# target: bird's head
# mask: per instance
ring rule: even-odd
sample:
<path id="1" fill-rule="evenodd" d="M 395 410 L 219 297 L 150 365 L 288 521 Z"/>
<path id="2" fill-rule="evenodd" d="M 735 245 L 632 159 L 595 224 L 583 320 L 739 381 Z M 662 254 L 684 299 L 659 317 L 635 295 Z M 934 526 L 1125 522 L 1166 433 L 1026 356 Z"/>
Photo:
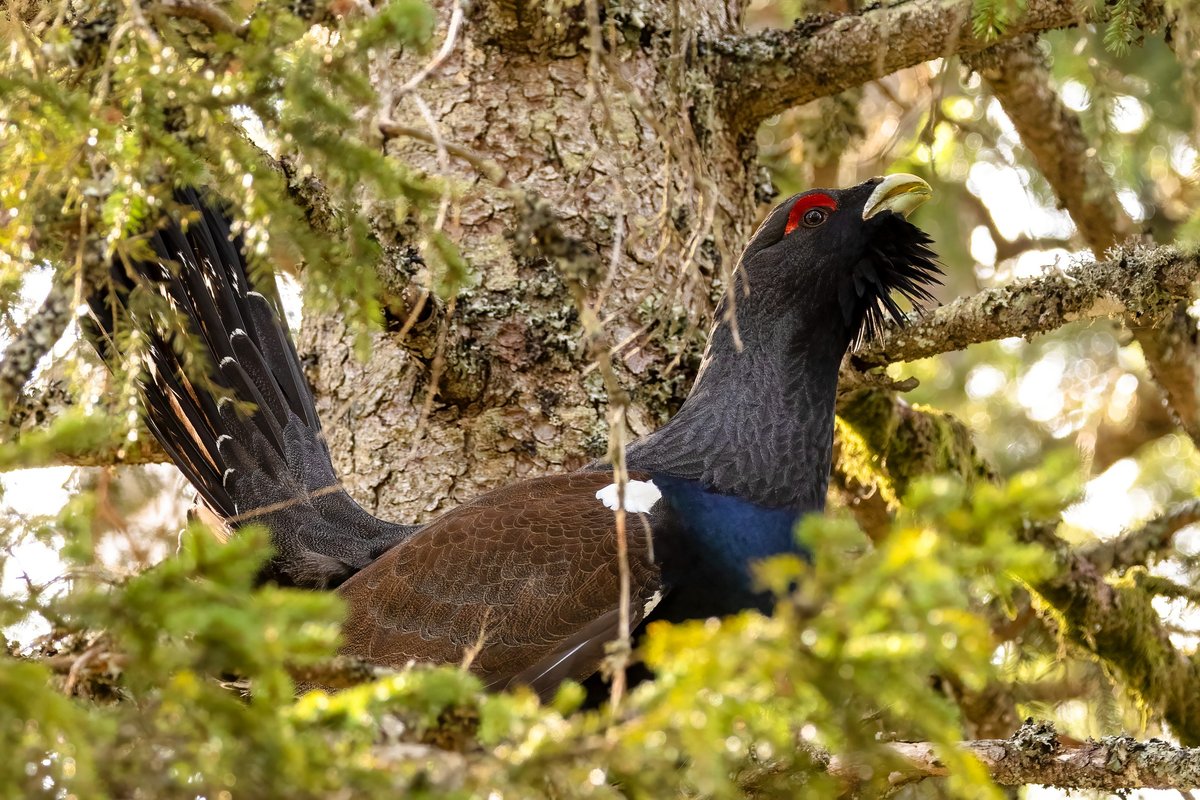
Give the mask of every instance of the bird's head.
<path id="1" fill-rule="evenodd" d="M 777 206 L 756 231 L 739 261 L 736 305 L 750 299 L 750 324 L 762 324 L 788 317 L 835 328 L 844 333 L 848 344 L 878 335 L 888 317 L 901 324 L 905 316 L 894 295 L 902 296 L 915 306 L 933 299 L 928 287 L 941 283 L 930 237 L 905 218 L 932 195 L 928 183 L 910 174 L 893 174 L 844 189 L 815 189 L 794 196 Z"/>

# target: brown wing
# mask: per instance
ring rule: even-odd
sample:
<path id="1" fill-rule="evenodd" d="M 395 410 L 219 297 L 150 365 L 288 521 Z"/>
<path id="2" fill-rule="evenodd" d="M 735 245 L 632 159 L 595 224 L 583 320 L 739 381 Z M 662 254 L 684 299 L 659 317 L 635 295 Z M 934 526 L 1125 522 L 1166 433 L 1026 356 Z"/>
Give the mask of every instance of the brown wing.
<path id="1" fill-rule="evenodd" d="M 611 473 L 585 472 L 531 479 L 484 495 L 441 516 L 364 568 L 338 589 L 349 604 L 342 652 L 379 664 L 400 667 L 411 661 L 460 664 L 468 652 L 476 651 L 470 667 L 491 687 L 523 683 L 546 695 L 564 678 L 582 679 L 596 670 L 606 642 L 616 637 L 619 584 L 615 515 L 595 497 L 597 490 L 612 483 Z M 640 623 L 646 604 L 656 601 L 662 588 L 658 569 L 652 562 L 646 515 L 629 514 L 626 525 L 631 579 L 631 625 Z"/>

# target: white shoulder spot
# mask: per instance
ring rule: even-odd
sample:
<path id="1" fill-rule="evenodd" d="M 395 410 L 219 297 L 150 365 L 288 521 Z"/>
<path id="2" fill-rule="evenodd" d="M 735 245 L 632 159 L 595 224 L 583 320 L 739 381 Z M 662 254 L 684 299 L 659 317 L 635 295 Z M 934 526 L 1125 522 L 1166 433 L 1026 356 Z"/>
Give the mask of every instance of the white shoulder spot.
<path id="1" fill-rule="evenodd" d="M 649 599 L 645 601 L 643 609 L 643 619 L 649 616 L 654 609 L 661 601 L 663 597 L 661 590 L 656 590 Z"/>
<path id="2" fill-rule="evenodd" d="M 624 506 L 626 511 L 634 513 L 648 513 L 661 497 L 661 493 L 652 481 L 645 481 L 631 480 L 625 485 Z M 618 505 L 618 483 L 612 483 L 597 491 L 595 497 L 611 510 L 616 510 Z"/>

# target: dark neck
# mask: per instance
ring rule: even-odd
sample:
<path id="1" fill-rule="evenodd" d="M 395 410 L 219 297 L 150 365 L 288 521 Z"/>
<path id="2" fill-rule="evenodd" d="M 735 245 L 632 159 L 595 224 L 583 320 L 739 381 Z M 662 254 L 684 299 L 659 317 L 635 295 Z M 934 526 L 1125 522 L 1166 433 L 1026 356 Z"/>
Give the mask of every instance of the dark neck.
<path id="1" fill-rule="evenodd" d="M 735 495 L 772 508 L 787 507 L 802 511 L 823 509 L 830 469 L 838 369 L 850 339 L 841 323 L 805 325 L 796 309 L 748 309 L 739 309 L 741 349 L 737 349 L 729 322 L 721 320 L 714 328 L 695 384 L 680 412 L 661 429 L 631 445 L 628 454 L 629 468 L 656 471 L 696 480 L 719 493 Z"/>

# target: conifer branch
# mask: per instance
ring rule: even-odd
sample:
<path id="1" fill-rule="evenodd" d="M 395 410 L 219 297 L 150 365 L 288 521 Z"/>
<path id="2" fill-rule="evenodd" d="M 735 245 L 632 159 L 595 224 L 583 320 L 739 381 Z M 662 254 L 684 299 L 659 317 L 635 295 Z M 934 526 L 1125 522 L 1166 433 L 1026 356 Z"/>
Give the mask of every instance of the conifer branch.
<path id="1" fill-rule="evenodd" d="M 786 109 L 857 86 L 906 68 L 937 58 L 976 52 L 1026 34 L 1077 25 L 1087 19 L 1073 0 L 1029 0 L 1022 15 L 992 37 L 977 35 L 973 27 L 973 0 L 912 0 L 895 4 L 887 4 L 859 14 L 805 18 L 788 30 L 770 30 L 750 35 L 728 37 L 708 42 L 706 46 L 721 108 L 726 119 L 737 129 L 751 131 L 761 120 Z M 1153 0 L 1136 2 L 1143 25 L 1150 26 L 1161 16 Z"/>
<path id="2" fill-rule="evenodd" d="M 1086 557 L 1087 551 L 1070 551 L 1053 532 L 1053 525 L 1034 525 L 1024 532 L 1028 539 L 1042 543 L 1058 554 L 1059 574 L 1031 589 L 1051 612 L 1047 618 L 1061 628 L 1061 635 L 1119 675 L 1124 685 L 1166 722 L 1184 744 L 1200 745 L 1200 697 L 1193 688 L 1200 684 L 1200 659 L 1176 648 L 1153 602 L 1155 589 L 1133 580 L 1107 580 L 1100 568 Z"/>
<path id="3" fill-rule="evenodd" d="M 1188 790 L 1200 788 L 1200 748 L 1177 747 L 1159 739 L 1139 741 L 1125 735 L 1081 742 L 1061 739 L 1050 723 L 1027 720 L 1010 738 L 961 741 L 957 746 L 980 760 L 996 783 L 1002 786 L 1043 785 L 1067 788 L 1119 791 L 1146 788 Z M 35 661 L 64 678 L 64 691 L 69 693 L 80 688 L 87 695 L 87 681 L 110 681 L 128 666 L 128 656 L 108 650 L 101 642 L 79 653 L 52 655 Z M 401 674 L 351 658 L 339 657 L 324 663 L 288 666 L 288 671 L 298 683 L 341 689 Z M 885 784 L 892 788 L 950 774 L 931 742 L 893 742 L 882 745 L 894 763 Z M 816 761 L 845 784 L 847 798 L 859 796 L 869 788 L 863 785 L 863 771 L 857 759 L 848 755 L 818 756 Z M 388 764 L 400 764 L 409 759 L 453 758 L 459 768 L 469 767 L 470 755 L 465 760 L 437 747 L 407 749 L 388 748 L 383 754 Z M 754 762 L 743 773 L 742 783 L 750 788 L 761 773 L 778 771 L 774 765 Z M 228 688 L 245 691 L 249 685 L 243 681 L 232 681 Z"/>
<path id="4" fill-rule="evenodd" d="M 1081 742 L 1060 739 L 1052 724 L 1028 720 L 1010 738 L 961 741 L 957 746 L 981 761 L 995 783 L 1002 786 L 1040 785 L 1116 792 L 1141 788 L 1188 790 L 1200 788 L 1200 748 L 1178 747 L 1158 739 L 1139 741 L 1125 735 Z M 89 693 L 88 681 L 110 681 L 125 669 L 129 657 L 95 645 L 82 653 L 55 655 L 36 660 L 52 672 L 64 676 L 63 691 Z M 929 742 L 894 742 L 883 745 L 893 765 L 883 784 L 891 789 L 933 778 L 949 776 L 937 746 Z M 326 663 L 288 667 L 288 672 L 302 685 L 318 685 L 328 688 L 343 689 L 400 673 L 341 656 Z M 390 768 L 412 761 L 446 760 L 455 772 L 469 768 L 472 757 L 429 746 L 398 747 L 384 744 L 378 754 Z M 879 779 L 866 786 L 862 766 L 854 756 L 818 756 L 816 761 L 844 784 L 844 797 L 875 796 Z M 750 789 L 761 774 L 778 772 L 777 764 L 748 763 L 740 781 Z M 250 685 L 243 681 L 228 682 L 229 689 L 245 691 Z"/>

